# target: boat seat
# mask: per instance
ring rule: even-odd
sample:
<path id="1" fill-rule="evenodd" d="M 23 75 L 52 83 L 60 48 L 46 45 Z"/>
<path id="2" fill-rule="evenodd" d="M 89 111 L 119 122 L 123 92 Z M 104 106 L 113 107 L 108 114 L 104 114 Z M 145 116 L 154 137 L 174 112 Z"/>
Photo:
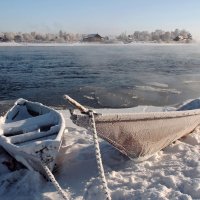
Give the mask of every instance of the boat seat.
<path id="1" fill-rule="evenodd" d="M 9 112 L 8 113 L 6 119 L 6 121 L 4 122 L 8 123 L 17 121 L 25 119 L 32 117 L 28 111 L 26 106 L 22 105 L 17 105 Z"/>
<path id="2" fill-rule="evenodd" d="M 18 121 L 14 122 L 7 123 L 3 125 L 2 126 L 3 131 L 5 136 L 20 134 L 27 132 L 35 131 L 36 130 L 43 126 L 48 125 L 55 125 L 58 121 L 58 120 L 52 112 L 50 112 L 43 115 L 40 115 L 36 117 L 33 117 Z"/>
<path id="3" fill-rule="evenodd" d="M 29 132 L 18 135 L 10 136 L 9 138 L 11 143 L 15 144 L 19 143 L 23 143 L 29 141 L 37 139 L 44 137 L 45 137 L 56 134 L 59 132 L 59 125 L 54 125 L 56 126 L 52 126 L 49 131 L 43 132 L 37 131 Z"/>

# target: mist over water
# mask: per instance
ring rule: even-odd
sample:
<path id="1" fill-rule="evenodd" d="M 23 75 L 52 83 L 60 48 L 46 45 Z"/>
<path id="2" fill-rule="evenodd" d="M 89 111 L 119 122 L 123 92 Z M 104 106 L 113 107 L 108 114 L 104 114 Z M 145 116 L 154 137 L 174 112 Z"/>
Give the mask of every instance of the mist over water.
<path id="1" fill-rule="evenodd" d="M 30 100 L 37 101 L 53 106 L 61 106 L 66 104 L 62 97 L 63 94 L 68 94 L 75 98 L 82 103 L 91 107 L 132 107 L 138 105 L 155 105 L 159 106 L 176 104 L 190 98 L 195 98 L 200 96 L 199 86 L 200 86 L 200 45 L 164 45 L 154 44 L 150 45 L 142 44 L 134 45 L 101 45 L 50 47 L 0 47 L 0 100 L 13 100 L 22 97 Z"/>

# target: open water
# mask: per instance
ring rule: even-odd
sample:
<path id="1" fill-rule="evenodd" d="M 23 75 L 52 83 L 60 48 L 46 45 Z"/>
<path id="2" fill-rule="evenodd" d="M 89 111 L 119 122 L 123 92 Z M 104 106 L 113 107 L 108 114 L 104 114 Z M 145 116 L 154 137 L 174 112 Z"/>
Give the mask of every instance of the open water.
<path id="1" fill-rule="evenodd" d="M 51 106 L 64 106 L 65 102 L 62 97 L 63 94 L 68 94 L 83 104 L 92 107 L 130 107 L 140 105 L 155 105 L 159 106 L 176 104 L 190 98 L 196 98 L 200 96 L 200 45 L 194 44 L 167 45 L 153 44 L 135 44 L 131 45 L 90 45 L 82 46 L 34 47 L 0 47 L 0 103 L 4 102 L 22 97 L 34 101 L 38 101 Z"/>

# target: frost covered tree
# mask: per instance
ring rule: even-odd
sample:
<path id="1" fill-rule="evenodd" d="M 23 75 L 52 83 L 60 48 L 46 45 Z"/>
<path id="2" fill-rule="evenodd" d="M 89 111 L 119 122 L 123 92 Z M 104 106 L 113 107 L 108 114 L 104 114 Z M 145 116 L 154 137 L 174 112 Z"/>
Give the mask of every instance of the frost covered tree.
<path id="1" fill-rule="evenodd" d="M 118 36 L 117 37 L 118 40 L 122 41 L 126 41 L 128 38 L 127 34 L 125 33 L 127 32 L 124 32 L 122 33 Z"/>
<path id="2" fill-rule="evenodd" d="M 12 32 L 8 32 L 4 33 L 4 40 L 5 42 L 12 41 L 14 40 L 15 34 Z"/>
<path id="3" fill-rule="evenodd" d="M 23 37 L 23 41 L 28 42 L 33 42 L 34 40 L 33 36 L 31 34 L 27 33 L 23 33 L 22 36 Z"/>
<path id="4" fill-rule="evenodd" d="M 62 38 L 63 38 L 63 31 L 61 29 L 59 32 L 59 37 Z"/>
<path id="5" fill-rule="evenodd" d="M 182 42 L 187 42 L 192 40 L 192 36 L 188 31 L 184 30 L 174 29 L 176 30 L 169 32 L 171 31 L 164 31 L 159 29 L 150 33 L 147 31 L 136 31 L 132 34 L 130 34 L 131 38 L 133 38 L 134 41 L 144 41 L 163 42 L 167 42 L 180 41 L 179 37 L 180 38 L 182 38 Z M 126 33 L 121 33 L 117 38 L 117 39 L 122 41 L 126 40 L 127 36 Z"/>
<path id="6" fill-rule="evenodd" d="M 47 41 L 51 42 L 55 41 L 55 35 L 50 33 L 47 33 L 45 36 L 45 41 Z"/>
<path id="7" fill-rule="evenodd" d="M 181 31 L 179 29 L 175 29 L 174 34 L 175 37 L 179 36 Z"/>
<path id="8" fill-rule="evenodd" d="M 180 33 L 180 35 L 184 36 L 182 37 L 184 38 L 188 38 L 188 32 L 185 30 L 181 30 Z"/>
<path id="9" fill-rule="evenodd" d="M 14 41 L 17 42 L 23 42 L 23 35 L 22 37 L 21 33 L 19 33 L 14 36 Z"/>
<path id="10" fill-rule="evenodd" d="M 36 33 L 35 38 L 36 41 L 45 41 L 45 36 L 44 35 L 40 33 Z"/>
<path id="11" fill-rule="evenodd" d="M 166 42 L 170 42 L 171 38 L 171 33 L 168 31 L 166 32 L 162 35 L 162 40 Z"/>
<path id="12" fill-rule="evenodd" d="M 0 32 L 0 42 L 3 42 L 4 38 L 4 33 Z"/>

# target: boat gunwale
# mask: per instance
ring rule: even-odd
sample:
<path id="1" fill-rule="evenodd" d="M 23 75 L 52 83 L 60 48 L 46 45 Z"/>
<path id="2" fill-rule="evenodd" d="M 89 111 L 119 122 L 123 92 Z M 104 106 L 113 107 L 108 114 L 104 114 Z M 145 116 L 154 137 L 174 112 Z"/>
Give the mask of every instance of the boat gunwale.
<path id="1" fill-rule="evenodd" d="M 128 113 L 108 114 L 96 115 L 95 117 L 95 121 L 96 123 L 111 122 L 118 122 L 137 121 L 144 121 L 148 120 L 171 119 L 182 118 L 196 116 L 200 115 L 200 109 L 194 109 L 196 110 L 180 111 L 161 112 L 153 112 L 135 113 Z"/>

